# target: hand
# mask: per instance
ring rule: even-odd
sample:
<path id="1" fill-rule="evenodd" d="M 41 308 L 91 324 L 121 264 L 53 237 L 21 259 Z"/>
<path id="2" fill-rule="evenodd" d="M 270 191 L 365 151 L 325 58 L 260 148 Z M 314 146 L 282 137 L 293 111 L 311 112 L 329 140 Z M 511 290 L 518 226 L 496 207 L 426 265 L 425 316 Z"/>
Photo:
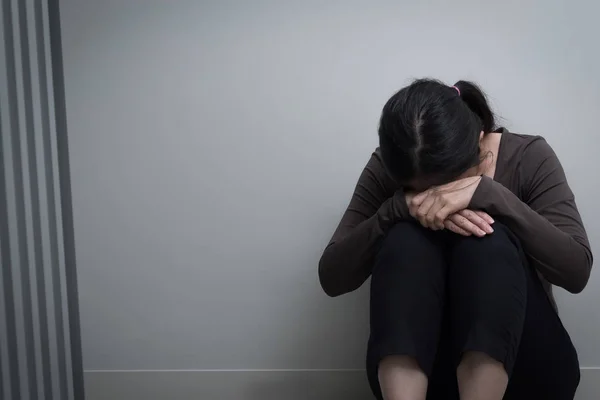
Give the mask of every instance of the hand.
<path id="1" fill-rule="evenodd" d="M 451 182 L 447 184 L 432 188 L 424 192 L 420 193 L 409 199 L 407 198 L 411 215 L 420 221 L 423 226 L 436 230 L 445 228 L 444 224 L 449 216 L 458 212 L 466 209 L 471 201 L 473 195 L 481 180 L 480 176 L 466 178 Z"/>
<path id="2" fill-rule="evenodd" d="M 481 237 L 493 233 L 492 225 L 494 222 L 493 218 L 487 213 L 482 211 L 463 210 L 451 215 L 444 221 L 444 227 L 453 232 L 465 236 L 475 235 Z"/>

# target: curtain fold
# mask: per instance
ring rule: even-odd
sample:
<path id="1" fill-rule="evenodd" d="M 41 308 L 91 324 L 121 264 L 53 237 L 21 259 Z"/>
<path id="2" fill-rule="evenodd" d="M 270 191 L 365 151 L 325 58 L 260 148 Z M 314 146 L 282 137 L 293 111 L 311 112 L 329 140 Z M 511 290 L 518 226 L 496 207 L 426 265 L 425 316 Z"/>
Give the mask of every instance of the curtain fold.
<path id="1" fill-rule="evenodd" d="M 2 0 L 0 23 L 0 326 L 0 399 L 15 400 L 79 400 L 84 398 L 73 224 L 60 31 L 59 0 Z"/>

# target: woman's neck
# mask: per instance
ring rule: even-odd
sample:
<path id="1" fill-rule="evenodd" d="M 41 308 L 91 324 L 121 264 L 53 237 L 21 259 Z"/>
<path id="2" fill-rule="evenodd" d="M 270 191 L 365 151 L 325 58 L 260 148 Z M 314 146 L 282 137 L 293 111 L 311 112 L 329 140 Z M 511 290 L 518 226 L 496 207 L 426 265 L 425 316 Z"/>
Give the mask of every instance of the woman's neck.
<path id="1" fill-rule="evenodd" d="M 502 133 L 491 132 L 487 134 L 482 138 L 480 148 L 481 146 L 481 154 L 483 159 L 478 168 L 477 175 L 484 175 L 494 179 L 498 156 L 500 141 Z"/>
<path id="2" fill-rule="evenodd" d="M 470 169 L 460 177 L 463 178 L 474 176 L 480 176 L 484 175 L 489 177 L 494 178 L 501 135 L 501 133 L 487 133 L 482 139 L 480 143 L 480 153 L 483 160 L 478 164 Z"/>

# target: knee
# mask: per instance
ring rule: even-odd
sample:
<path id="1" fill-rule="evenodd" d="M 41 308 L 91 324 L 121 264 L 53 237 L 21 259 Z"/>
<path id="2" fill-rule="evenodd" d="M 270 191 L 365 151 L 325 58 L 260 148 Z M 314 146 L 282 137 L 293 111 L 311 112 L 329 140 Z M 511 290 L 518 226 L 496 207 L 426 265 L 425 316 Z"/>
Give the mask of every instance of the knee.
<path id="1" fill-rule="evenodd" d="M 385 237 L 382 241 L 376 256 L 373 272 L 373 276 L 387 267 L 397 269 L 400 265 L 404 268 L 414 267 L 416 268 L 423 265 L 429 265 L 432 263 L 425 262 L 431 257 L 436 257 L 439 252 L 434 236 L 435 232 L 430 231 L 418 224 L 413 222 L 400 222 L 390 229 Z"/>
<path id="2" fill-rule="evenodd" d="M 459 237 L 456 242 L 454 249 L 454 253 L 464 253 L 481 258 L 494 258 L 504 254 L 513 254 L 518 256 L 520 252 L 520 243 L 514 234 L 503 224 L 496 222 L 494 225 L 494 233 L 481 237 L 472 236 L 468 237 Z"/>
<path id="3" fill-rule="evenodd" d="M 494 226 L 494 233 L 481 238 L 477 237 L 463 237 L 457 238 L 452 247 L 450 262 L 450 271 L 451 281 L 462 286 L 468 285 L 465 281 L 469 282 L 476 278 L 477 286 L 485 285 L 490 288 L 504 284 L 517 288 L 524 293 L 526 286 L 526 274 L 524 260 L 517 237 L 505 226 L 497 223 Z"/>
<path id="4" fill-rule="evenodd" d="M 379 253 L 390 254 L 390 253 L 398 257 L 408 249 L 416 244 L 421 244 L 422 247 L 428 240 L 428 233 L 425 228 L 418 224 L 413 222 L 400 222 L 393 226 L 388 232 L 382 241 L 379 249 Z"/>
<path id="5" fill-rule="evenodd" d="M 406 238 L 413 237 L 422 237 L 426 236 L 427 230 L 423 227 L 417 223 L 412 221 L 403 221 L 394 225 L 388 232 L 383 240 L 382 244 L 382 248 L 387 246 L 396 247 L 397 245 L 405 242 Z"/>

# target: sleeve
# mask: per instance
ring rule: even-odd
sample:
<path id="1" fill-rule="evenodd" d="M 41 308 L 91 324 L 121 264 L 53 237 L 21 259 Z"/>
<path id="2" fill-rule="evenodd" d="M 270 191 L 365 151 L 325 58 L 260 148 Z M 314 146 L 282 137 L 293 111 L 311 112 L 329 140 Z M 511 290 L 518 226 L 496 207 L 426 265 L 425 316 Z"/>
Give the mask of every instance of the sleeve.
<path id="1" fill-rule="evenodd" d="M 322 287 L 329 296 L 337 296 L 350 292 L 360 287 L 370 274 L 378 241 L 384 236 L 386 231 L 398 221 L 410 217 L 404 195 L 401 190 L 395 192 L 391 197 L 383 182 L 381 176 L 385 174 L 380 156 L 375 152 L 362 172 L 349 204 L 330 242 L 324 251 L 319 263 L 319 279 Z"/>
<path id="2" fill-rule="evenodd" d="M 510 228 L 520 240 L 524 250 L 538 271 L 551 283 L 574 293 L 582 292 L 587 283 L 590 275 L 593 259 L 587 235 L 575 202 L 574 196 L 569 186 L 563 169 L 555 153 L 544 139 L 538 137 L 524 151 L 520 167 L 523 201 L 499 183 L 488 177 L 483 178 L 474 195 L 469 208 L 484 210 Z"/>

